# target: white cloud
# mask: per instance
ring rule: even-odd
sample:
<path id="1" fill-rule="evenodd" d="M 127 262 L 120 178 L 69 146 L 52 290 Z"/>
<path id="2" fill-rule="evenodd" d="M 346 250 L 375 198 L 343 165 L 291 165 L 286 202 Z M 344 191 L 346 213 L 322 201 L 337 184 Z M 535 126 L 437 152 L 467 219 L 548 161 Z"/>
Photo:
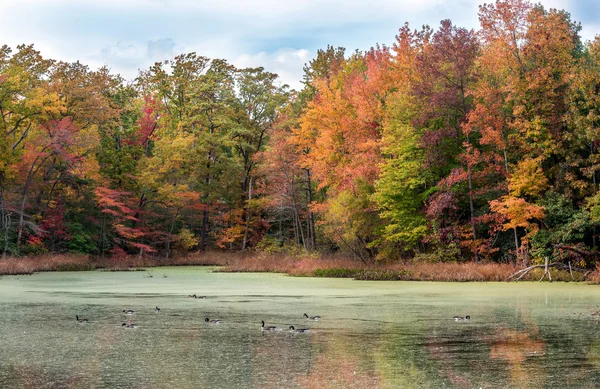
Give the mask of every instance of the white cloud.
<path id="1" fill-rule="evenodd" d="M 299 90 L 303 85 L 299 82 L 302 78 L 304 64 L 309 62 L 315 53 L 305 49 L 299 49 L 283 48 L 272 53 L 262 52 L 255 54 L 244 54 L 239 56 L 231 61 L 235 66 L 240 68 L 251 67 L 257 67 L 261 66 L 271 72 L 278 74 L 282 83 L 287 84 L 291 87 Z"/>
<path id="2" fill-rule="evenodd" d="M 127 41 L 120 41 L 115 44 L 106 46 L 98 51 L 88 55 L 85 62 L 93 67 L 99 67 L 107 64 L 113 72 L 118 73 L 128 79 L 132 79 L 136 77 L 139 69 L 144 69 L 156 62 L 172 58 L 175 54 L 175 50 L 183 50 L 180 46 L 179 49 L 173 39 L 169 38 L 164 38 L 145 42 Z"/>
<path id="3" fill-rule="evenodd" d="M 94 67 L 107 64 L 110 68 L 128 78 L 136 77 L 138 69 L 181 53 L 193 51 L 211 58 L 224 58 L 239 67 L 250 66 L 261 66 L 270 71 L 280 74 L 282 81 L 299 88 L 303 65 L 310 60 L 318 48 L 324 48 L 328 44 L 347 47 L 349 53 L 357 48 L 364 50 L 377 43 L 391 43 L 400 26 L 406 21 L 418 29 L 423 23 L 436 27 L 440 20 L 449 18 L 457 25 L 473 28 L 478 28 L 477 6 L 486 0 L 264 0 L 49 0 L 0 0 L 2 14 L 7 15 L 0 24 L 0 44 L 33 43 L 47 57 L 70 61 L 80 60 Z M 582 34 L 585 39 L 591 39 L 598 31 L 600 20 L 592 13 L 586 13 L 586 0 L 541 0 L 546 7 L 564 8 L 574 13 L 573 19 L 578 20 L 578 13 L 588 16 Z"/>
<path id="4" fill-rule="evenodd" d="M 173 56 L 176 45 L 172 38 L 164 38 L 158 40 L 152 41 L 148 41 L 147 44 L 146 57 L 150 59 L 159 60 L 172 57 Z"/>

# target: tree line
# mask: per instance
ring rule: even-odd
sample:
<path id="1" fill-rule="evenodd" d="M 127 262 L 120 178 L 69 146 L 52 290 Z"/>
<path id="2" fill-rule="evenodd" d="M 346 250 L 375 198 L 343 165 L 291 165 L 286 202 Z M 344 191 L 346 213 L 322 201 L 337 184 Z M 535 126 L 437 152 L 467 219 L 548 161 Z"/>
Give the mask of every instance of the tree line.
<path id="1" fill-rule="evenodd" d="M 534 261 L 549 257 L 556 260 L 597 249 L 600 202 L 597 179 L 600 162 L 600 38 L 584 43 L 579 34 L 581 27 L 563 10 L 550 9 L 522 0 L 501 0 L 479 6 L 479 30 L 461 28 L 444 19 L 437 28 L 401 26 L 393 44 L 347 54 L 344 48 L 328 46 L 305 66 L 302 90 L 289 90 L 274 74 L 259 68 L 238 69 L 227 62 L 189 53 L 153 65 L 128 82 L 104 68 L 93 70 L 84 65 L 44 59 L 32 45 L 0 48 L 0 247 L 4 256 L 71 251 L 102 255 L 136 254 L 169 257 L 174 250 L 264 250 L 272 252 L 346 252 L 363 261 L 378 259 Z"/>

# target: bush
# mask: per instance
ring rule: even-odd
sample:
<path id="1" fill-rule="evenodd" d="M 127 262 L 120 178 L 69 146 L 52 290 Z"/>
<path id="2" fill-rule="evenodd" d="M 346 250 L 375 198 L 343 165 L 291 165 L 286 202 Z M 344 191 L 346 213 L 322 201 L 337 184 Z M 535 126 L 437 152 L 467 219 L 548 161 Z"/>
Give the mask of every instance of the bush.
<path id="1" fill-rule="evenodd" d="M 97 251 L 97 249 L 93 239 L 87 231 L 86 233 L 85 227 L 79 223 L 74 222 L 68 225 L 68 229 L 70 237 L 67 243 L 67 249 L 69 252 L 80 253 L 93 253 Z"/>
<path id="2" fill-rule="evenodd" d="M 262 239 L 256 246 L 256 250 L 267 253 L 272 254 L 283 253 L 283 244 L 277 239 L 271 236 L 265 235 Z"/>
<path id="3" fill-rule="evenodd" d="M 186 228 L 182 228 L 178 235 L 177 246 L 184 250 L 185 253 L 197 246 L 200 242 L 199 238 L 195 236 L 193 232 Z"/>
<path id="4" fill-rule="evenodd" d="M 314 270 L 312 275 L 316 277 L 333 278 L 355 278 L 360 271 L 360 269 L 340 268 L 321 268 Z"/>
<path id="5" fill-rule="evenodd" d="M 411 278 L 411 272 L 404 270 L 392 270 L 376 269 L 370 270 L 363 270 L 357 273 L 354 279 L 361 280 L 384 281 L 391 281 L 407 279 Z"/>

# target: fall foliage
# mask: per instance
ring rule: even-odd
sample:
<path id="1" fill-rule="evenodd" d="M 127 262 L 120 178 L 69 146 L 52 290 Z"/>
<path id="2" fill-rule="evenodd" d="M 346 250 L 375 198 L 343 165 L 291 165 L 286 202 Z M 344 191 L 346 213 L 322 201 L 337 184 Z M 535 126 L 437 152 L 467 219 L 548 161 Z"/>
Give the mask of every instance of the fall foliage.
<path id="1" fill-rule="evenodd" d="M 560 259 L 565 254 L 554 249 L 558 244 L 596 251 L 600 208 L 597 173 L 600 168 L 600 38 L 582 43 L 578 25 L 566 12 L 519 0 L 500 0 L 479 7 L 480 29 L 470 31 L 444 19 L 437 28 L 401 26 L 393 44 L 347 54 L 345 49 L 328 46 L 306 65 L 302 91 L 292 91 L 264 68 L 237 69 L 226 61 L 189 53 L 154 64 L 130 83 L 105 68 L 93 70 L 78 62 L 68 63 L 43 58 L 33 46 L 0 47 L 0 249 L 4 256 L 56 252 L 81 252 L 104 256 L 137 255 L 169 257 L 173 252 L 256 249 L 282 253 L 345 251 L 360 260 L 501 261 Z"/>

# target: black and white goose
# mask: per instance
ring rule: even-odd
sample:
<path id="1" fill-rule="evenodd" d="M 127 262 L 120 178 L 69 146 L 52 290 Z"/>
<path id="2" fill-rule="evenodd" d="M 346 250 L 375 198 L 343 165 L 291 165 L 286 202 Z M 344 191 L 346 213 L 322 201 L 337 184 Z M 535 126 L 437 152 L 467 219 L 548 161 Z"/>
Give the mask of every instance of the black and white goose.
<path id="1" fill-rule="evenodd" d="M 122 313 L 126 315 L 132 315 L 136 312 L 135 311 L 130 309 L 128 310 L 123 310 Z"/>
<path id="2" fill-rule="evenodd" d="M 76 322 L 80 324 L 85 324 L 89 323 L 89 320 L 87 319 L 82 318 L 80 319 L 77 314 L 76 317 Z"/>
<path id="3" fill-rule="evenodd" d="M 261 326 L 261 331 L 276 331 L 279 329 L 275 326 L 265 326 L 265 322 L 263 321 L 261 321 L 262 325 Z"/>
<path id="4" fill-rule="evenodd" d="M 309 320 L 316 321 L 318 321 L 322 318 L 319 316 L 310 316 L 305 313 L 302 315 Z"/>
<path id="5" fill-rule="evenodd" d="M 161 311 L 159 307 L 155 307 L 155 313 L 160 313 Z"/>
<path id="6" fill-rule="evenodd" d="M 455 316 L 453 317 L 455 321 L 459 322 L 460 321 L 468 321 L 470 320 L 470 316 L 468 315 L 464 316 L 465 317 L 461 316 Z"/>
<path id="7" fill-rule="evenodd" d="M 295 333 L 305 333 L 310 331 L 310 329 L 308 328 L 300 328 L 296 329 L 292 324 L 290 327 L 289 325 L 289 331 Z"/>
<path id="8" fill-rule="evenodd" d="M 126 328 L 127 329 L 132 329 L 137 328 L 137 325 L 133 323 L 122 323 L 122 327 Z"/>
<path id="9" fill-rule="evenodd" d="M 206 323 L 210 325 L 214 325 L 219 324 L 222 322 L 220 319 L 213 319 L 205 318 L 205 323 Z"/>

